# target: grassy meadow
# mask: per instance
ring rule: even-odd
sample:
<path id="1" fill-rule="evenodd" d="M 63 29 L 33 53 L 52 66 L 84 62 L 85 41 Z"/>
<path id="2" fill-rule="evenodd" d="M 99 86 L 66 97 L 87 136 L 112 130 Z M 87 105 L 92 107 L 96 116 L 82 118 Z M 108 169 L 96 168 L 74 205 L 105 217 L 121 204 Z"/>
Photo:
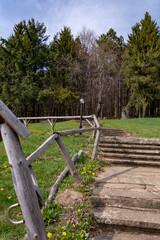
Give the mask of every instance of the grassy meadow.
<path id="1" fill-rule="evenodd" d="M 134 119 L 122 119 L 110 120 L 104 119 L 106 120 L 102 120 L 99 122 L 105 126 L 105 127 L 118 128 L 124 129 L 130 134 L 135 137 L 150 138 L 160 138 L 160 118 L 138 118 Z"/>
<path id="2" fill-rule="evenodd" d="M 93 224 L 91 214 L 91 201 L 84 202 L 86 203 L 76 205 L 72 208 L 62 208 L 60 205 L 53 202 L 49 205 L 48 209 L 44 211 L 43 215 L 49 239 L 59 240 L 64 239 L 73 240 L 88 239 L 88 234 L 94 225 Z M 77 187 L 74 182 L 70 174 L 60 183 L 59 189 L 64 190 L 68 188 L 71 188 L 84 194 L 89 200 L 92 190 L 91 186 L 97 173 L 102 170 L 102 165 L 104 164 L 91 159 L 94 141 L 91 137 L 91 132 L 80 135 L 78 134 L 62 137 L 62 139 L 71 157 L 81 149 L 83 150 L 83 154 L 81 156 L 76 167 L 84 182 L 84 185 Z M 4 149 L 3 142 L 0 142 L 0 222 L 0 240 L 16 240 L 23 239 L 26 232 L 25 225 L 12 225 L 7 219 L 6 213 L 9 206 L 18 202 L 14 189 L 10 170 L 7 157 Z M 32 166 L 37 180 L 45 202 L 52 186 L 61 172 L 62 172 L 66 165 L 55 142 L 32 164 Z M 160 118 L 148 118 L 144 119 L 133 119 L 111 120 L 100 120 L 100 123 L 107 127 L 119 128 L 124 129 L 129 133 L 135 137 L 160 138 Z M 20 139 L 23 150 L 26 157 L 30 155 L 34 151 L 51 135 L 51 126 L 47 123 L 33 123 L 28 125 L 31 135 L 24 140 Z M 55 126 L 55 131 L 60 131 L 70 129 L 76 129 L 80 126 L 74 121 L 67 121 L 65 122 L 58 122 Z M 18 220 L 22 220 L 21 208 L 12 211 L 12 218 Z M 76 225 L 72 223 L 73 218 L 76 222 Z"/>
<path id="3" fill-rule="evenodd" d="M 9 206 L 18 202 L 14 189 L 10 169 L 4 147 L 2 141 L 0 144 L 0 199 L 0 240 L 14 240 L 23 239 L 26 231 L 25 229 L 25 225 L 12 225 L 7 219 L 6 214 Z M 81 135 L 78 134 L 62 137 L 62 139 L 71 157 L 81 149 L 84 151 L 80 158 L 77 165 L 77 169 L 86 185 L 76 188 L 70 173 L 65 179 L 64 179 L 60 185 L 59 189 L 73 188 L 78 191 L 84 192 L 84 194 L 90 194 L 90 190 L 87 185 L 92 183 L 97 170 L 99 167 L 97 162 L 93 160 L 90 160 L 93 146 L 93 141 L 91 138 L 91 133 L 85 133 Z M 55 142 L 32 164 L 32 166 L 45 202 L 47 198 L 51 188 L 58 176 L 66 166 L 63 158 Z M 86 217 L 90 221 L 89 215 L 85 209 L 85 205 L 76 207 L 79 208 L 84 209 L 84 215 L 75 208 L 75 212 L 77 212 L 80 224 L 75 229 L 74 234 L 72 227 L 67 225 L 67 230 L 63 229 L 66 223 L 61 224 L 55 223 L 58 219 L 59 215 L 64 215 L 63 209 L 59 206 L 51 203 L 47 211 L 44 212 L 44 217 L 47 230 L 50 239 L 87 239 L 83 232 L 90 228 L 91 224 L 84 226 L 84 222 L 86 222 Z M 47 123 L 35 123 L 29 124 L 28 128 L 32 134 L 24 140 L 20 139 L 24 153 L 26 157 L 34 151 L 51 135 L 51 126 Z M 71 129 L 78 129 L 78 124 L 74 121 L 68 121 L 64 122 L 60 122 L 55 124 L 55 131 Z M 16 211 L 12 210 L 12 218 L 18 220 L 22 220 L 21 208 L 17 208 Z"/>

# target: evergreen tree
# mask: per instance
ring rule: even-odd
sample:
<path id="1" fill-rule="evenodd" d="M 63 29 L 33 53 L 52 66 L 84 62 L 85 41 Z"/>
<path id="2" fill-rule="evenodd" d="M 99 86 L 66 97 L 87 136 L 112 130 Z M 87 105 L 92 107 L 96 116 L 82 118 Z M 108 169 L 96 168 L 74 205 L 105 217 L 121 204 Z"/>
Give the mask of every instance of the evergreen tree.
<path id="1" fill-rule="evenodd" d="M 38 22 L 36 23 L 34 19 L 30 19 L 27 24 L 25 20 L 14 26 L 14 32 L 11 37 L 7 40 L 1 38 L 0 51 L 0 58 L 1 62 L 0 67 L 1 97 L 4 102 L 18 114 L 31 115 L 36 115 L 38 110 L 38 99 L 40 91 L 45 87 L 45 73 L 47 69 L 48 63 L 48 48 L 46 42 L 49 37 L 45 35 L 46 29 L 44 25 Z"/>
<path id="2" fill-rule="evenodd" d="M 143 108 L 143 116 L 145 116 L 146 108 L 154 99 L 159 98 L 159 84 L 160 62 L 160 41 L 159 28 L 156 22 L 152 20 L 148 12 L 146 12 L 145 17 L 138 23 L 132 27 L 132 32 L 129 36 L 129 38 L 127 46 L 126 59 L 124 67 L 124 72 L 125 80 L 127 85 L 130 90 L 129 106 L 133 106 L 140 109 Z"/>
<path id="3" fill-rule="evenodd" d="M 51 100 L 55 103 L 57 107 L 62 109 L 64 115 L 64 108 L 65 110 L 65 114 L 67 114 L 71 103 L 77 101 L 78 97 L 78 92 L 76 86 L 76 80 L 74 74 L 73 67 L 74 69 L 75 53 L 75 41 L 72 34 L 70 29 L 66 27 L 64 27 L 61 31 L 54 36 L 53 40 L 50 45 L 50 51 L 49 72 L 48 79 L 50 79 L 49 82 L 49 93 L 43 92 L 45 96 L 45 94 L 50 94 Z M 57 114 L 61 114 L 59 111 Z"/>

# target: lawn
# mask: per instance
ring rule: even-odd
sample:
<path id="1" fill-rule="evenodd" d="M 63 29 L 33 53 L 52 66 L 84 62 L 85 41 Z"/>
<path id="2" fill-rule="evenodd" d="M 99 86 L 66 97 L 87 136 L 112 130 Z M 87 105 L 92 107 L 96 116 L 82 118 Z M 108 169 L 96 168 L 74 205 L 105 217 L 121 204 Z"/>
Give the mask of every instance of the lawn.
<path id="1" fill-rule="evenodd" d="M 109 120 L 102 120 L 99 122 L 105 126 L 105 127 L 116 128 L 125 129 L 127 132 L 135 137 L 150 138 L 160 138 L 160 118 L 139 118 L 135 119 L 127 119 Z"/>
<path id="2" fill-rule="evenodd" d="M 91 132 L 80 135 L 78 134 L 63 137 L 62 139 L 71 157 L 81 149 L 84 151 L 80 158 L 76 167 L 84 182 L 84 185 L 77 187 L 69 173 L 59 186 L 60 191 L 71 188 L 84 194 L 87 201 L 80 205 L 76 205 L 71 208 L 63 208 L 59 205 L 52 202 L 47 210 L 43 214 L 48 235 L 50 239 L 63 240 L 73 240 L 88 239 L 88 234 L 93 226 L 92 219 L 90 212 L 91 210 L 91 201 L 89 201 L 92 189 L 91 186 L 97 173 L 102 170 L 102 164 L 94 160 L 91 160 L 91 156 L 94 142 L 91 137 Z M 10 170 L 7 158 L 3 144 L 3 142 L 0 142 L 0 203 L 0 240 L 16 240 L 23 239 L 26 232 L 25 225 L 12 225 L 7 219 L 6 214 L 9 206 L 18 202 L 14 189 Z M 37 179 L 44 201 L 47 199 L 51 187 L 61 172 L 66 166 L 66 165 L 55 142 L 32 164 L 32 166 Z M 144 119 L 133 119 L 111 120 L 101 120 L 100 123 L 107 127 L 125 129 L 132 135 L 135 137 L 160 138 L 160 118 L 146 118 Z M 27 126 L 32 134 L 25 139 L 20 141 L 26 158 L 34 151 L 51 135 L 51 126 L 47 123 L 34 123 Z M 78 124 L 74 121 L 68 121 L 64 122 L 58 122 L 55 126 L 55 131 L 59 131 L 78 128 Z M 17 208 L 12 214 L 12 218 L 18 220 L 22 220 L 21 208 Z M 69 216 L 76 218 L 76 224 L 72 224 L 72 220 Z"/>
<path id="3" fill-rule="evenodd" d="M 85 133 L 81 135 L 77 134 L 63 137 L 62 139 L 71 157 L 81 149 L 84 151 L 80 158 L 77 165 L 77 169 L 85 183 L 84 186 L 79 187 L 75 187 L 74 182 L 70 174 L 63 181 L 60 185 L 60 189 L 73 188 L 82 192 L 85 194 L 90 194 L 90 189 L 87 187 L 92 183 L 97 170 L 100 167 L 97 162 L 91 159 L 93 145 L 93 141 L 91 138 L 91 133 Z M 2 141 L 0 144 L 0 199 L 1 204 L 0 207 L 0 239 L 7 240 L 14 240 L 23 239 L 26 231 L 25 225 L 12 225 L 7 219 L 6 214 L 9 206 L 18 202 L 13 186 L 12 179 L 7 157 Z M 61 172 L 66 166 L 63 158 L 55 142 L 32 164 L 34 172 L 43 196 L 44 202 L 47 198 L 51 187 Z M 84 208 L 89 206 L 82 205 L 77 217 L 80 218 L 78 227 L 73 230 L 72 226 L 66 228 L 66 232 L 64 229 L 65 223 L 63 223 L 63 229 L 60 223 L 52 224 L 58 221 L 58 216 L 65 213 L 61 207 L 52 203 L 47 211 L 44 212 L 44 217 L 47 230 L 50 234 L 50 239 L 74 239 L 86 239 L 85 231 L 89 231 L 91 224 L 89 224 L 90 220 L 89 214 Z M 52 135 L 51 130 L 51 126 L 47 123 L 33 123 L 28 126 L 31 135 L 24 140 L 20 139 L 25 156 L 27 157 L 41 145 L 48 137 Z M 60 122 L 55 124 L 55 131 L 59 131 L 78 128 L 78 124 L 74 121 L 68 121 L 64 122 Z M 23 217 L 21 213 L 21 208 L 18 209 L 13 212 L 12 218 L 18 220 L 22 220 Z M 87 217 L 89 226 L 84 226 Z M 80 206 L 75 207 L 75 213 L 78 207 L 79 210 Z M 82 215 L 82 208 L 84 213 Z M 65 237 L 64 232 L 67 233 Z"/>

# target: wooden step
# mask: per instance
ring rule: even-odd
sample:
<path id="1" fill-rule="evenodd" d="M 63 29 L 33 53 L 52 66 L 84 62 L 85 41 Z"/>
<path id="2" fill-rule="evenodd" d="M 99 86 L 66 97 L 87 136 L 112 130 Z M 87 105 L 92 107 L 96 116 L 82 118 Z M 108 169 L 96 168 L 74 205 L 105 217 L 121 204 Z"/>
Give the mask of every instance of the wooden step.
<path id="1" fill-rule="evenodd" d="M 160 161 L 145 161 L 145 160 L 143 161 L 131 159 L 112 159 L 101 157 L 99 155 L 99 160 L 106 161 L 111 164 L 126 165 L 132 165 L 141 166 L 145 166 L 160 167 Z"/>
<path id="2" fill-rule="evenodd" d="M 149 144 L 151 145 L 144 144 L 146 145 L 142 144 L 143 145 L 139 144 L 131 144 L 115 143 L 100 143 L 99 146 L 101 148 L 120 148 L 124 149 L 122 148 L 127 149 L 141 149 L 152 150 L 150 149 L 159 150 L 160 152 L 160 144 L 159 146 L 157 145 L 153 145 Z"/>
<path id="3" fill-rule="evenodd" d="M 145 145 L 151 145 L 160 146 L 160 139 L 154 139 L 138 138 L 133 138 L 127 137 L 129 138 L 113 137 L 101 137 L 100 142 L 101 143 L 111 143 L 120 144 L 124 144 L 131 145 L 129 144 L 140 145 L 138 144 Z"/>
<path id="4" fill-rule="evenodd" d="M 101 158 L 105 159 L 103 158 L 110 159 L 121 159 L 126 160 L 124 159 L 136 160 L 151 161 L 160 161 L 160 157 L 159 155 L 155 155 L 139 154 L 121 153 L 101 152 L 99 156 L 100 160 Z"/>
<path id="5" fill-rule="evenodd" d="M 159 192 L 160 194 L 160 189 L 156 189 L 154 185 L 149 185 L 148 184 L 147 189 L 145 184 L 120 183 L 97 183 L 93 191 L 92 196 L 92 200 L 98 204 L 95 205 L 100 206 L 104 206 L 108 204 L 112 206 L 116 206 L 123 207 L 123 206 L 128 207 L 136 207 L 143 208 L 160 209 L 160 197 Z"/>
<path id="6" fill-rule="evenodd" d="M 108 152 L 111 153 L 118 153 L 133 154 L 137 154 L 152 155 L 160 155 L 160 148 L 159 150 L 155 150 L 141 149 L 135 149 L 119 148 L 111 148 L 111 147 L 109 148 L 100 146 L 99 149 L 99 151 L 106 153 Z"/>
<path id="7" fill-rule="evenodd" d="M 108 225 L 120 226 L 127 227 L 132 227 L 146 229 L 153 229 L 160 230 L 160 210 L 151 209 L 147 209 L 147 212 L 145 208 L 131 207 L 113 207 L 109 205 L 106 205 L 106 207 L 101 207 L 95 208 L 93 209 L 93 213 L 95 218 L 98 223 L 102 223 Z"/>

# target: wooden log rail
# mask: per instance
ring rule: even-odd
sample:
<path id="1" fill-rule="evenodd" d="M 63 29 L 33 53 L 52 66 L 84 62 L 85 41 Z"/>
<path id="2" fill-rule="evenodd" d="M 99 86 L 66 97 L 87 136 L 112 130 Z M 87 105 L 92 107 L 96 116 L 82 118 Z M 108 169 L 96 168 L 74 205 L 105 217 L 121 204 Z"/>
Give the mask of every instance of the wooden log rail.
<path id="1" fill-rule="evenodd" d="M 43 117 L 23 117 L 17 118 L 22 121 L 23 121 L 24 125 L 26 126 L 24 127 L 28 127 L 28 123 L 31 121 L 38 120 L 44 120 L 48 121 L 51 126 L 52 130 L 52 134 L 54 131 L 54 127 L 57 120 L 70 120 L 74 119 L 74 120 L 78 119 L 77 120 L 81 118 L 80 116 L 45 116 Z M 88 122 L 91 127 L 93 127 L 92 123 L 87 119 L 93 119 L 93 115 L 88 115 L 90 116 L 83 116 L 82 119 L 84 119 Z"/>
<path id="2" fill-rule="evenodd" d="M 82 151 L 77 154 L 71 158 L 65 146 L 61 137 L 63 136 L 90 131 L 96 131 L 96 135 L 92 158 L 94 160 L 97 156 L 97 151 L 98 143 L 100 136 L 100 126 L 95 115 L 87 116 L 82 117 L 88 122 L 91 127 L 89 128 L 85 128 L 54 132 L 36 151 L 26 158 L 21 147 L 20 142 L 18 136 L 19 134 L 22 138 L 26 138 L 30 133 L 23 125 L 19 120 L 23 120 L 26 126 L 30 120 L 39 119 L 41 120 L 44 119 L 48 120 L 51 125 L 52 123 L 52 131 L 54 130 L 54 126 L 57 119 L 80 119 L 80 116 L 50 117 L 44 117 L 34 118 L 30 117 L 22 118 L 17 119 L 15 115 L 0 101 L 0 130 L 2 139 L 4 143 L 5 149 L 7 154 L 12 175 L 13 182 L 14 186 L 18 199 L 19 203 L 13 205 L 9 208 L 8 213 L 8 217 L 10 221 L 14 224 L 20 224 L 25 223 L 27 231 L 27 236 L 26 234 L 25 240 L 29 240 L 40 239 L 47 240 L 47 236 L 43 219 L 40 208 L 46 205 L 42 198 L 41 192 L 39 188 L 32 168 L 31 163 L 39 157 L 55 140 L 65 161 L 67 166 L 57 180 L 53 186 L 50 192 L 48 199 L 49 203 L 53 198 L 56 191 L 57 191 L 59 182 L 64 178 L 69 170 L 76 183 L 83 184 L 80 176 L 75 166 L 75 162 L 79 157 Z M 20 206 L 23 214 L 24 220 L 17 222 L 10 218 L 10 211 L 14 208 Z M 94 123 L 93 124 L 87 119 L 93 119 Z"/>

